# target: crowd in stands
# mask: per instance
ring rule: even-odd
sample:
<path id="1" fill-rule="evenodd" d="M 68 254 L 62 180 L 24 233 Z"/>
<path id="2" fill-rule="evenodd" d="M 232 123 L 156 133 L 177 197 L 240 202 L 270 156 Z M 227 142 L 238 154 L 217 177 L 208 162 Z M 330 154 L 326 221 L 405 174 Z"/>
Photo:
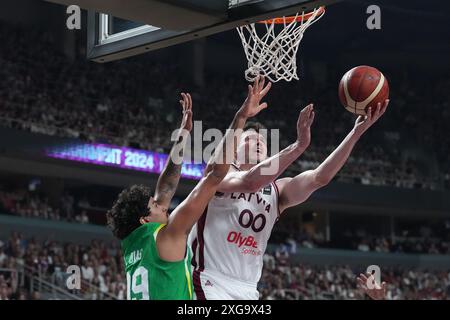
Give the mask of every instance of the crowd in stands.
<path id="1" fill-rule="evenodd" d="M 81 290 L 71 292 L 84 299 L 126 299 L 126 286 L 120 249 L 117 242 L 106 243 L 95 239 L 88 245 L 81 245 L 70 243 L 61 243 L 51 240 L 44 241 L 33 238 L 25 238 L 21 233 L 13 233 L 8 238 L 0 240 L 0 300 L 25 299 L 49 299 L 45 292 L 40 292 L 37 287 L 30 291 L 30 282 L 28 278 L 31 273 L 63 288 L 67 277 L 66 269 L 70 265 L 81 266 L 82 285 Z M 301 300 L 312 299 L 369 299 L 356 285 L 356 276 L 365 269 L 344 265 L 322 266 L 296 263 L 288 252 L 278 251 L 274 254 L 265 253 L 264 258 L 264 270 L 258 286 L 261 299 L 297 299 Z M 390 300 L 413 299 L 450 299 L 450 270 L 444 271 L 413 270 L 406 268 L 385 268 L 382 272 L 381 279 L 389 284 L 386 298 Z M 31 270 L 23 280 L 22 270 Z"/>
<path id="2" fill-rule="evenodd" d="M 39 299 L 40 292 L 29 293 L 30 287 L 30 279 L 23 279 L 22 271 L 28 271 L 27 275 L 32 274 L 53 284 L 58 285 L 64 288 L 68 276 L 67 271 L 68 266 L 73 265 L 80 266 L 82 281 L 80 291 L 73 292 L 85 299 L 126 299 L 126 287 L 120 245 L 116 242 L 108 243 L 94 239 L 89 245 L 82 245 L 70 243 L 62 243 L 52 240 L 41 241 L 34 238 L 26 238 L 20 233 L 14 232 L 9 238 L 0 240 L 0 299 Z M 6 270 L 4 275 L 2 275 L 1 270 Z M 6 272 L 7 270 L 16 272 Z"/>
<path id="3" fill-rule="evenodd" d="M 281 254 L 271 255 L 266 253 L 264 257 L 265 264 L 262 276 L 258 286 L 261 299 L 274 300 L 300 300 L 323 299 L 343 300 L 356 299 L 369 299 L 360 289 L 356 288 L 355 279 L 365 268 L 357 268 L 346 265 L 326 266 L 311 265 L 294 263 L 289 259 L 289 255 Z M 387 300 L 418 300 L 422 299 L 429 300 L 450 299 L 450 270 L 444 271 L 411 270 L 407 268 L 390 268 L 382 270 L 381 280 L 387 283 Z"/>
<path id="4" fill-rule="evenodd" d="M 89 223 L 89 217 L 86 211 L 80 208 L 79 203 L 74 203 L 74 200 L 72 196 L 68 194 L 64 195 L 60 200 L 58 204 L 51 204 L 48 197 L 43 192 L 32 192 L 24 188 L 18 188 L 13 190 L 4 188 L 0 185 L 0 213 L 32 218 L 38 218 L 50 220 L 84 223 Z"/>
<path id="5" fill-rule="evenodd" d="M 364 228 L 358 228 L 336 231 L 331 240 L 327 240 L 323 232 L 318 231 L 312 232 L 308 232 L 303 229 L 286 232 L 285 225 L 275 229 L 271 238 L 272 243 L 277 247 L 277 252 L 294 254 L 301 248 L 309 249 L 314 248 L 322 248 L 356 250 L 366 252 L 394 253 L 417 254 L 441 254 L 446 255 L 450 254 L 450 221 L 441 220 L 441 228 L 432 228 L 428 226 L 417 224 L 415 228 L 421 231 L 414 232 L 414 227 L 408 230 L 396 230 L 394 235 L 373 235 Z"/>
<path id="6" fill-rule="evenodd" d="M 159 63 L 141 57 L 105 64 L 87 62 L 84 56 L 71 60 L 53 49 L 55 40 L 48 33 L 21 29 L 5 26 L 0 29 L 3 44 L 0 48 L 0 125 L 38 133 L 127 146 L 166 153 L 171 146 L 170 135 L 179 120 L 178 94 L 183 90 L 191 91 L 194 102 L 194 120 L 203 120 L 203 129 L 212 128 L 224 129 L 229 117 L 244 100 L 246 85 L 240 74 L 233 77 L 206 73 L 206 87 L 197 87 L 177 63 Z M 386 70 L 390 77 L 392 100 L 386 116 L 362 140 L 335 180 L 370 185 L 385 185 L 397 187 L 429 189 L 450 188 L 449 137 L 446 126 L 450 118 L 449 102 L 445 97 L 450 87 L 449 79 L 420 81 L 396 71 Z M 289 174 L 316 167 L 339 143 L 351 128 L 356 118 L 339 106 L 335 85 L 340 77 L 335 70 L 329 69 L 330 78 L 321 85 L 308 79 L 299 83 L 276 83 L 267 99 L 271 107 L 257 119 L 269 128 L 279 128 L 281 133 L 280 148 L 295 140 L 295 124 L 301 106 L 315 102 L 316 118 L 312 131 L 312 144 L 302 157 L 289 168 Z M 212 106 L 221 112 L 211 112 Z"/>
<path id="7" fill-rule="evenodd" d="M 386 236 L 380 236 L 350 237 L 336 241 L 326 241 L 319 236 L 313 236 L 299 235 L 296 237 L 288 238 L 285 242 L 279 245 L 280 252 L 294 252 L 299 248 L 330 248 L 356 250 L 366 252 L 402 253 L 415 254 L 450 254 L 450 241 L 444 241 L 439 238 L 423 238 L 395 237 L 392 239 Z"/>

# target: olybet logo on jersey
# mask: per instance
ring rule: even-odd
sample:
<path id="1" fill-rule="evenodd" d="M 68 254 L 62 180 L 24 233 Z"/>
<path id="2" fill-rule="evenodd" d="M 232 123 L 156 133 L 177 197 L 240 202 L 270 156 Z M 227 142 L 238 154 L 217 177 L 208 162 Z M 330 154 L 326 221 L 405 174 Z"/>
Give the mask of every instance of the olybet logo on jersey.
<path id="1" fill-rule="evenodd" d="M 249 254 L 257 256 L 257 255 L 261 255 L 261 250 L 258 249 L 258 245 L 253 236 L 244 236 L 239 232 L 231 231 L 228 235 L 227 240 L 229 243 L 233 243 L 234 244 L 239 248 L 241 248 L 241 253 L 244 254 Z"/>

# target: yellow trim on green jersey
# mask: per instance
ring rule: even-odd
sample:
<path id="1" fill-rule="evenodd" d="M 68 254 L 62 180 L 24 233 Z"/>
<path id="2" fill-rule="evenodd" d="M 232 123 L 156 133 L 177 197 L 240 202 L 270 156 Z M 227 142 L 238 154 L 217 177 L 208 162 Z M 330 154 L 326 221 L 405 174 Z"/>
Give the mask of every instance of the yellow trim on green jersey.
<path id="1" fill-rule="evenodd" d="M 165 225 L 166 227 L 166 224 L 162 224 L 154 231 L 153 236 L 156 243 L 156 239 L 159 232 Z"/>

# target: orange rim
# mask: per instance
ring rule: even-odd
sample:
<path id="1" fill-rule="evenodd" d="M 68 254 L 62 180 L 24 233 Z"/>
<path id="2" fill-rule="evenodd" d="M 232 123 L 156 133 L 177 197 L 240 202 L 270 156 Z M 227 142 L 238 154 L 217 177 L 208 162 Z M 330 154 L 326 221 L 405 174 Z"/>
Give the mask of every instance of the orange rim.
<path id="1" fill-rule="evenodd" d="M 312 11 L 296 17 L 295 16 L 283 17 L 265 20 L 259 22 L 257 23 L 270 24 L 279 24 L 290 23 L 294 21 L 300 22 L 305 21 L 311 18 L 314 12 L 315 11 Z M 325 7 L 321 6 L 318 10 L 320 12 L 316 15 L 318 16 L 322 15 L 325 11 Z"/>

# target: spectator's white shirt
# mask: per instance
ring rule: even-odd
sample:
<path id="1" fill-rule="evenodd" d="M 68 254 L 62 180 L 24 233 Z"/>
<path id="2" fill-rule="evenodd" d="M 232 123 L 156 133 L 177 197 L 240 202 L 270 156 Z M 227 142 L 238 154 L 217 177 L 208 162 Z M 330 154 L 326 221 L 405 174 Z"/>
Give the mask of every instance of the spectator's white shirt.
<path id="1" fill-rule="evenodd" d="M 104 264 L 101 264 L 98 268 L 98 273 L 102 275 L 106 272 L 107 268 Z"/>
<path id="2" fill-rule="evenodd" d="M 310 241 L 306 240 L 305 239 L 302 243 L 302 246 L 306 248 L 314 248 L 314 246 Z"/>
<path id="3" fill-rule="evenodd" d="M 94 278 L 94 272 L 93 268 L 89 266 L 89 267 L 82 266 L 82 275 L 84 279 L 88 281 L 92 281 Z"/>
<path id="4" fill-rule="evenodd" d="M 289 243 L 290 247 L 290 253 L 292 254 L 296 254 L 297 250 L 297 244 L 294 239 L 289 239 L 288 238 L 287 243 Z"/>
<path id="5" fill-rule="evenodd" d="M 358 246 L 358 250 L 361 251 L 367 252 L 371 250 L 370 249 L 368 245 L 366 244 L 359 244 Z"/>
<path id="6" fill-rule="evenodd" d="M 0 255 L 0 266 L 2 265 L 7 258 L 6 254 L 4 254 L 3 251 Z"/>
<path id="7" fill-rule="evenodd" d="M 108 286 L 106 286 L 104 279 L 104 277 L 103 276 L 99 274 L 97 277 L 98 278 L 100 291 L 103 293 L 107 293 L 108 291 Z"/>
<path id="8" fill-rule="evenodd" d="M 333 273 L 329 270 L 327 270 L 326 273 L 326 277 L 329 282 L 332 282 L 334 279 Z"/>
<path id="9" fill-rule="evenodd" d="M 120 286 L 120 289 L 118 290 L 117 297 L 119 300 L 124 300 L 125 298 L 125 289 L 127 289 L 123 287 L 125 286 Z"/>
<path id="10" fill-rule="evenodd" d="M 81 223 L 89 223 L 89 219 L 87 215 L 82 215 L 81 218 Z"/>

